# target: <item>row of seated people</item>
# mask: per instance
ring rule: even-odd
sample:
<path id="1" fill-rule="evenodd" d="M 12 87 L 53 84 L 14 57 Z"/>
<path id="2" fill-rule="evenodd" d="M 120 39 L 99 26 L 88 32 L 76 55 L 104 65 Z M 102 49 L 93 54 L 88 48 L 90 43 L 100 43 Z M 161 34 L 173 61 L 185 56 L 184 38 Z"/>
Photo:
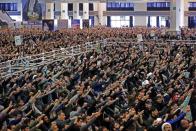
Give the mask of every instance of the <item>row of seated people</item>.
<path id="1" fill-rule="evenodd" d="M 144 28 L 140 27 L 130 28 L 113 28 L 100 27 L 96 28 L 79 30 L 81 29 L 71 29 L 55 31 L 53 32 L 45 31 L 38 29 L 28 29 L 26 28 L 14 30 L 8 29 L 2 30 L 0 33 L 0 47 L 1 45 L 0 52 L 1 56 L 0 57 L 0 62 L 2 62 L 13 59 L 16 59 L 20 57 L 25 56 L 33 55 L 51 51 L 55 49 L 64 48 L 68 46 L 78 45 L 79 44 L 83 44 L 87 41 L 91 41 L 102 40 L 108 38 L 135 39 L 137 38 L 137 34 L 141 34 L 143 35 L 143 39 L 146 40 L 151 39 L 151 32 L 153 31 L 154 33 L 157 37 L 157 39 L 176 39 L 176 36 L 170 35 L 167 34 L 164 28 Z M 182 32 L 182 39 L 194 39 L 195 34 L 196 32 L 194 29 L 190 29 L 184 28 Z M 18 46 L 15 45 L 15 41 L 14 37 L 20 35 L 23 39 L 22 45 Z"/>
<path id="2" fill-rule="evenodd" d="M 114 45 L 103 47 L 98 51 L 93 49 L 91 52 L 70 58 L 65 60 L 42 66 L 0 80 L 0 130 L 15 131 L 21 130 L 26 131 L 94 131 L 183 131 L 187 130 L 192 131 L 196 131 L 196 60 L 195 49 L 190 45 L 183 44 L 163 47 L 158 52 L 155 44 L 151 45 L 150 49 L 146 48 L 141 49 L 136 45 L 132 47 L 129 43 L 117 43 Z"/>

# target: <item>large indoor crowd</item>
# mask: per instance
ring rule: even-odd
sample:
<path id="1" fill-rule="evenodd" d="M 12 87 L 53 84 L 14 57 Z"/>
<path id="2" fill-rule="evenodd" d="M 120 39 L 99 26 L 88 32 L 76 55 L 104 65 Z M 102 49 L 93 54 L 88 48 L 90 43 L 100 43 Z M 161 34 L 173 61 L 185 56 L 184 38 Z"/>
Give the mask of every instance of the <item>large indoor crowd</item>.
<path id="1" fill-rule="evenodd" d="M 88 41 L 94 41 L 106 39 L 114 39 L 118 38 L 123 39 L 132 39 L 136 40 L 137 38 L 137 34 L 142 34 L 144 40 L 148 40 L 153 38 L 155 35 L 158 40 L 178 39 L 177 35 L 168 34 L 166 28 L 145 28 L 141 27 L 125 28 L 115 28 L 97 27 L 99 28 L 94 28 L 90 29 L 86 28 L 82 30 L 77 28 L 73 29 L 59 30 L 53 32 L 45 31 L 42 30 L 38 28 L 39 29 L 31 29 L 25 28 L 13 30 L 8 28 L 8 29 L 1 30 L 0 35 L 0 51 L 1 55 L 0 58 L 0 62 L 1 62 L 13 59 L 17 59 L 26 56 L 34 55 L 44 53 L 42 52 L 47 52 L 51 51 L 55 49 L 66 48 L 67 46 L 71 46 L 81 44 L 83 44 Z M 188 39 L 195 40 L 195 29 L 182 28 L 182 32 L 181 39 L 186 40 Z M 21 36 L 22 41 L 21 45 L 15 45 L 15 36 Z"/>
<path id="2" fill-rule="evenodd" d="M 74 29 L 51 32 L 36 30 L 22 29 L 17 31 L 5 30 L 0 33 L 1 54 L 10 54 L 10 56 L 1 55 L 1 61 L 17 58 L 21 50 L 26 55 L 30 55 L 50 51 L 56 48 L 66 47 L 79 44 L 83 44 L 88 41 L 93 41 L 111 38 L 132 39 L 133 41 L 137 38 L 137 34 L 143 34 L 143 39 L 148 44 L 142 44 L 142 49 L 140 44 L 120 43 L 114 41 L 113 45 L 105 45 L 100 47 L 100 50 L 95 50 L 63 60 L 22 72 L 19 74 L 0 79 L 0 130 L 5 131 L 83 131 L 196 131 L 196 49 L 194 45 L 183 43 L 170 45 L 166 44 L 159 48 L 158 43 L 149 41 L 152 29 L 158 38 L 165 41 L 171 38 L 179 38 L 170 34 L 164 34 L 160 29 L 136 28 L 124 28 L 120 29 L 104 28 L 97 28 L 95 29 L 86 29 L 82 30 Z M 195 30 L 186 28 L 182 30 L 181 40 L 194 39 Z M 22 35 L 24 44 L 18 47 L 14 46 L 14 35 Z"/>

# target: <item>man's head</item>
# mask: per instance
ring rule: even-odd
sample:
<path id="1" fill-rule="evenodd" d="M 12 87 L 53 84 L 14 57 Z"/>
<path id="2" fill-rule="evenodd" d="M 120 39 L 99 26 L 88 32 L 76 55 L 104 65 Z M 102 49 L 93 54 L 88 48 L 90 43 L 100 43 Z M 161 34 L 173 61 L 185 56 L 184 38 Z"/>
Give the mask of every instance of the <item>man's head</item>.
<path id="1" fill-rule="evenodd" d="M 24 105 L 24 102 L 21 98 L 19 101 L 19 104 L 17 105 L 22 106 Z"/>
<path id="2" fill-rule="evenodd" d="M 156 98 L 156 102 L 160 104 L 160 102 L 161 104 L 163 100 L 163 96 L 160 94 L 158 94 Z"/>
<path id="3" fill-rule="evenodd" d="M 58 127 L 56 123 L 57 122 L 53 122 L 52 121 L 51 126 L 52 131 L 58 131 Z"/>
<path id="4" fill-rule="evenodd" d="M 151 114 L 153 117 L 157 117 L 159 113 L 157 109 L 155 108 L 153 108 Z"/>
<path id="5" fill-rule="evenodd" d="M 46 122 L 49 122 L 48 116 L 45 115 L 43 119 L 45 123 Z"/>
<path id="6" fill-rule="evenodd" d="M 153 100 L 150 99 L 146 100 L 145 105 L 146 109 L 150 110 L 152 107 L 152 101 Z"/>
<path id="7" fill-rule="evenodd" d="M 172 127 L 171 124 L 167 123 L 164 123 L 162 126 L 162 131 L 172 131 Z"/>
<path id="8" fill-rule="evenodd" d="M 185 119 L 182 119 L 180 123 L 181 127 L 185 129 L 189 128 L 189 121 Z"/>
<path id="9" fill-rule="evenodd" d="M 58 119 L 64 121 L 65 119 L 65 114 L 62 112 L 60 112 L 58 116 Z"/>

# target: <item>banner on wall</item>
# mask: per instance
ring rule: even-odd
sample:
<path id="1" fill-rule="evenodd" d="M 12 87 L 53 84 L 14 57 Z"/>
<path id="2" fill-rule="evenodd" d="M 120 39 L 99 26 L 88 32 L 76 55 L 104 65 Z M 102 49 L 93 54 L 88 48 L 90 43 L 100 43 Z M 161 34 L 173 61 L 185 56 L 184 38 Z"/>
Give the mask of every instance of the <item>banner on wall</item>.
<path id="1" fill-rule="evenodd" d="M 44 7 L 44 5 L 38 0 L 22 0 L 22 4 L 23 16 L 23 20 L 26 21 L 32 21 L 41 20 L 42 18 L 42 11 Z"/>
<path id="2" fill-rule="evenodd" d="M 48 28 L 49 31 L 53 31 L 54 29 L 54 20 L 42 20 L 42 28 L 43 30 L 47 30 Z"/>
<path id="3" fill-rule="evenodd" d="M 56 29 L 63 29 L 68 28 L 68 20 L 58 20 L 58 28 Z"/>
<path id="4" fill-rule="evenodd" d="M 89 19 L 83 19 L 83 28 L 89 28 L 90 22 L 89 24 Z"/>
<path id="5" fill-rule="evenodd" d="M 71 23 L 73 29 L 74 28 L 80 28 L 80 19 L 73 19 Z"/>
<path id="6" fill-rule="evenodd" d="M 18 46 L 22 44 L 22 37 L 20 36 L 15 36 L 15 45 Z"/>

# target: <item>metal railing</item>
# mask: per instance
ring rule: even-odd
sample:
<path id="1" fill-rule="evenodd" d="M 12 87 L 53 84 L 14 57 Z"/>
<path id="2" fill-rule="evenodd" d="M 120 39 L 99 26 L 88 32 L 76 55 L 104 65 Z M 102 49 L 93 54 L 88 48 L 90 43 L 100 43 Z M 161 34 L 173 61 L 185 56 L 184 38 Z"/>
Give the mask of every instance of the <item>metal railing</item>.
<path id="1" fill-rule="evenodd" d="M 37 67 L 48 64 L 58 61 L 64 60 L 71 57 L 85 53 L 89 52 L 94 49 L 97 49 L 104 46 L 116 46 L 127 44 L 132 48 L 136 48 L 142 51 L 148 51 L 150 52 L 152 45 L 145 42 L 140 42 L 134 41 L 130 39 L 123 39 L 123 41 L 120 41 L 120 39 L 111 39 L 113 40 L 108 39 L 104 39 L 104 40 L 92 42 L 88 42 L 82 45 L 71 46 L 66 48 L 63 48 L 56 50 L 35 55 L 28 56 L 19 58 L 20 59 L 8 60 L 10 61 L 0 63 L 0 75 L 2 78 L 17 74 L 26 70 L 33 69 L 31 68 Z M 194 46 L 194 50 L 196 50 L 196 41 L 186 40 L 187 41 L 181 40 L 171 40 L 166 42 L 160 41 L 156 41 L 155 45 L 152 46 L 156 49 L 154 51 L 153 59 L 157 57 L 158 57 L 159 51 L 163 49 L 173 45 L 173 44 L 177 44 L 177 45 L 181 43 L 188 45 Z"/>
<path id="2" fill-rule="evenodd" d="M 171 45 L 183 45 L 192 46 L 194 51 L 195 49 L 196 51 L 196 40 L 168 40 L 167 42 Z"/>
<path id="3" fill-rule="evenodd" d="M 69 58 L 78 55 L 89 52 L 94 49 L 97 49 L 100 45 L 103 42 L 101 41 L 96 41 L 94 42 L 88 42 L 82 45 L 78 45 L 65 48 L 57 49 L 59 50 L 54 50 L 49 52 L 45 52 L 40 54 L 23 57 L 19 58 L 20 59 L 15 59 L 0 63 L 0 77 L 6 77 L 17 74 L 26 70 L 33 69 L 31 68 L 37 67 L 48 64 L 58 61 L 64 60 L 67 58 Z"/>
<path id="4" fill-rule="evenodd" d="M 194 45 L 196 44 L 196 40 L 168 40 L 167 42 L 171 44 L 184 44 L 191 45 L 189 44 Z"/>

